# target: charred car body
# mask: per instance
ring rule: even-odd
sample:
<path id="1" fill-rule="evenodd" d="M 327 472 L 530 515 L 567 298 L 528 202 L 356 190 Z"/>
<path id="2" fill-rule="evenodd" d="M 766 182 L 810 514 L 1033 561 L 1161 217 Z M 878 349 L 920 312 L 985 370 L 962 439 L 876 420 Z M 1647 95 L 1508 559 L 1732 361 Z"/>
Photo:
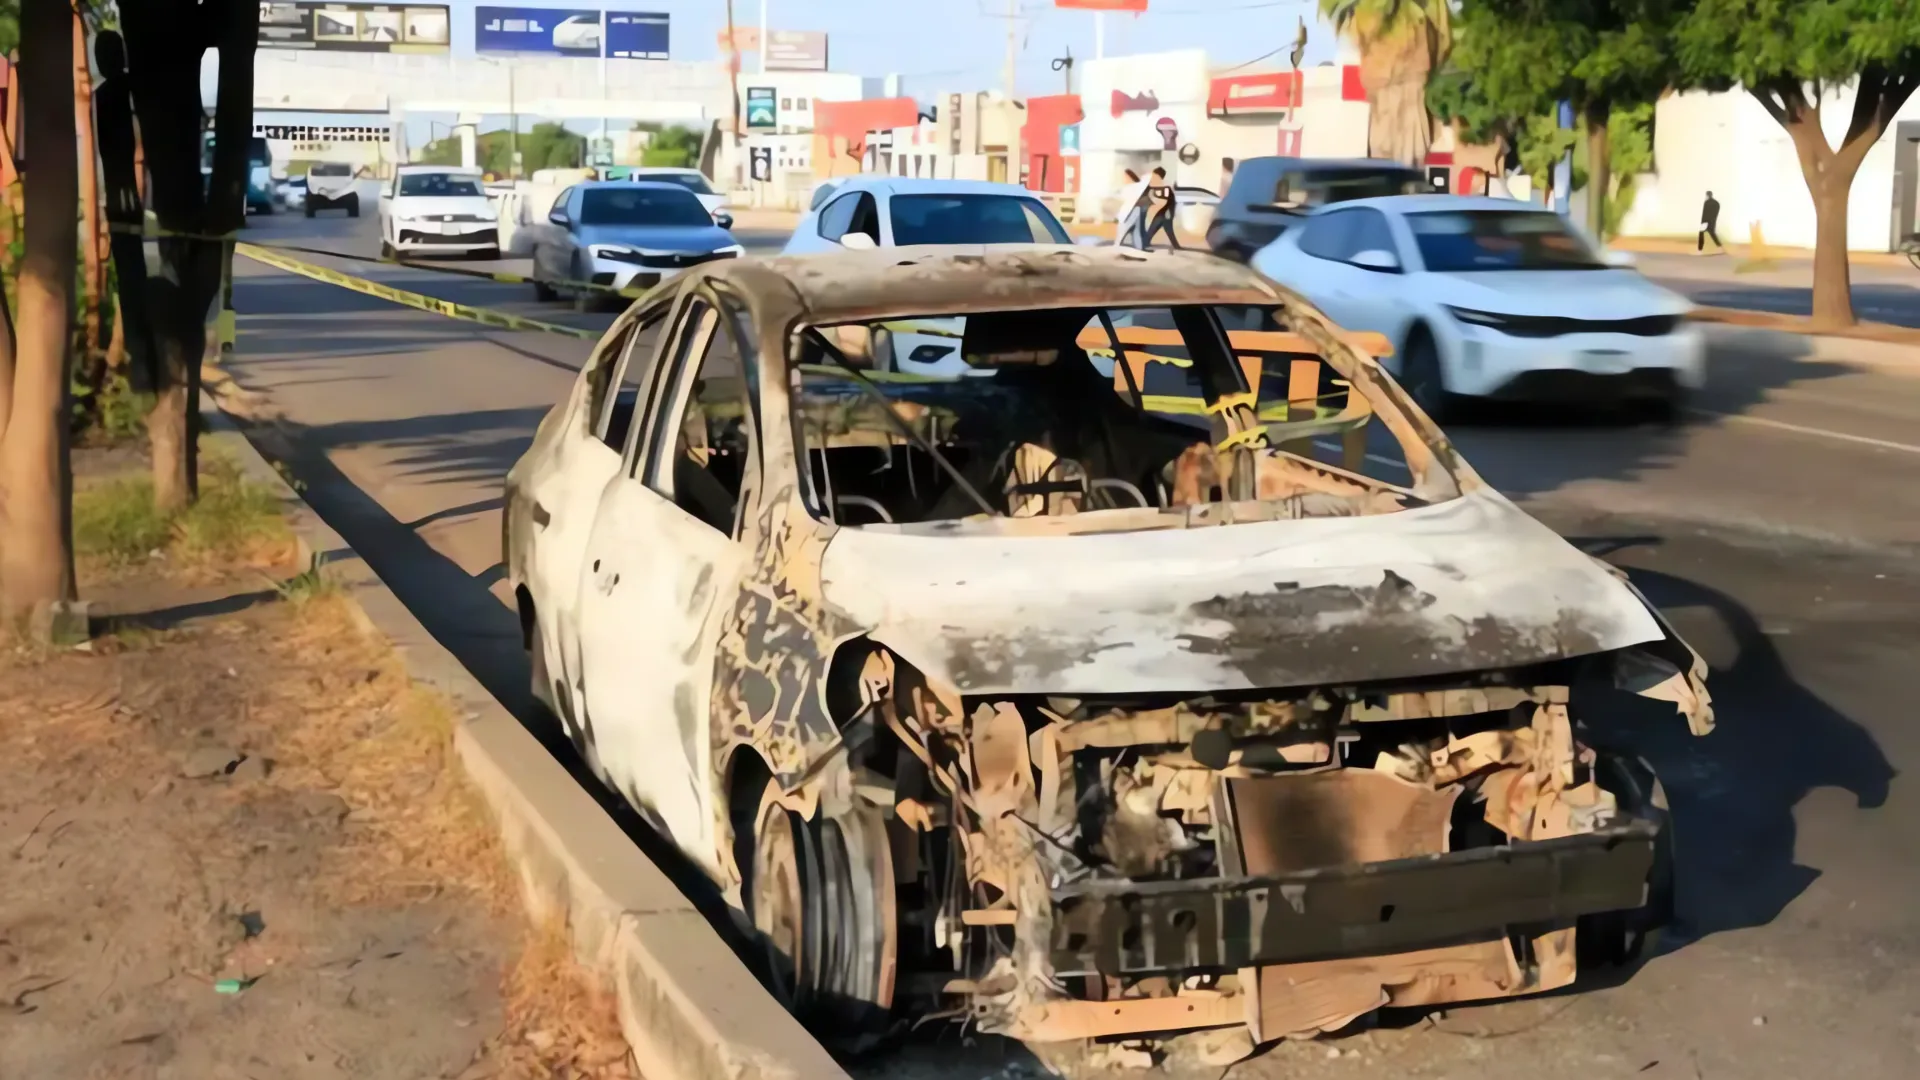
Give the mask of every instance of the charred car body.
<path id="1" fill-rule="evenodd" d="M 703 265 L 638 302 L 613 328 L 509 478 L 505 548 L 541 695 L 591 766 L 729 890 L 768 944 L 773 984 L 803 1018 L 832 1033 L 938 1012 L 1033 1042 L 1244 1025 L 1257 1041 L 1335 1029 L 1376 1008 L 1509 996 L 1568 985 L 1582 963 L 1630 958 L 1661 920 L 1668 872 L 1663 796 L 1644 764 L 1588 745 L 1577 689 L 1595 683 L 1669 701 L 1699 735 L 1713 725 L 1702 664 L 1618 572 L 1576 550 L 1485 485 L 1353 337 L 1282 288 L 1218 259 L 1117 249 L 891 250 Z M 907 317 L 960 319 L 967 377 L 929 378 L 876 370 L 872 329 Z M 1401 455 L 1371 476 L 1368 431 L 1384 431 Z"/>

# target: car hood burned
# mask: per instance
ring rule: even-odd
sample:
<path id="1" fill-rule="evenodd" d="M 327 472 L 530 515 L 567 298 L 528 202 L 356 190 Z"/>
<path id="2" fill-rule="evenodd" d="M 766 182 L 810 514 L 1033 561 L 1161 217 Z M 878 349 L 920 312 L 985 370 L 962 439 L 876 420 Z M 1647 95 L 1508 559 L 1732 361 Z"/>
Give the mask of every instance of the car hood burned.
<path id="1" fill-rule="evenodd" d="M 1103 695 L 1176 691 L 1190 693 L 1347 684 L 1502 668 L 1609 651 L 1663 638 L 1658 620 L 1621 580 L 1494 492 L 1479 490 L 1448 502 L 1386 515 L 1245 523 L 1219 527 L 1070 535 L 921 535 L 844 527 L 829 541 L 822 565 L 825 599 L 902 658 L 967 694 Z"/>

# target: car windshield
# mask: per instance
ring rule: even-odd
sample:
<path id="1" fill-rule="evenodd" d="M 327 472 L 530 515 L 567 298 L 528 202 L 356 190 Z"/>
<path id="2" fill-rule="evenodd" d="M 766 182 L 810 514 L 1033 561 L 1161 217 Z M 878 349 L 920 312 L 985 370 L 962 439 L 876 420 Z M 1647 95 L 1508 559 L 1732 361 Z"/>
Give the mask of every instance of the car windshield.
<path id="1" fill-rule="evenodd" d="M 398 193 L 403 196 L 452 197 L 479 196 L 481 192 L 478 180 L 444 173 L 414 173 L 401 175 Z"/>
<path id="2" fill-rule="evenodd" d="M 341 163 L 317 163 L 309 168 L 309 175 L 324 177 L 343 177 L 351 175 L 351 167 Z"/>
<path id="3" fill-rule="evenodd" d="M 1167 509 L 1224 501 L 1283 501 L 1263 518 L 1388 513 L 1416 504 L 1405 456 L 1377 417 L 1398 414 L 1394 402 L 1355 391 L 1334 367 L 1314 358 L 1313 347 L 1280 326 L 1278 309 L 1176 308 L 1070 308 L 844 324 L 803 330 L 799 365 L 790 373 L 794 421 L 815 514 L 843 525 L 906 529 L 962 519 L 1049 517 L 1105 510 Z M 1253 431 L 1253 484 L 1224 477 L 1213 444 L 1225 436 L 1224 419 L 1210 404 L 1250 390 L 1252 399 L 1233 407 L 1235 421 Z M 1263 520 L 1252 510 L 1234 520 Z"/>
<path id="4" fill-rule="evenodd" d="M 670 183 L 683 187 L 697 195 L 710 195 L 715 193 L 703 175 L 695 173 L 665 173 L 659 174 L 643 173 L 633 177 L 651 182 Z"/>
<path id="5" fill-rule="evenodd" d="M 992 194 L 915 194 L 893 196 L 890 202 L 895 246 L 920 245 L 1070 243 L 1069 237 L 1050 211 L 1035 198 Z"/>
<path id="6" fill-rule="evenodd" d="M 590 188 L 583 193 L 580 223 L 586 225 L 644 225 L 685 226 L 712 225 L 712 219 L 700 202 L 688 192 L 663 188 L 636 188 Z"/>
<path id="7" fill-rule="evenodd" d="M 1448 210 L 1407 214 L 1406 219 L 1427 270 L 1440 273 L 1518 270 L 1590 270 L 1606 268 L 1584 239 L 1573 232 L 1559 215 L 1546 211 Z"/>

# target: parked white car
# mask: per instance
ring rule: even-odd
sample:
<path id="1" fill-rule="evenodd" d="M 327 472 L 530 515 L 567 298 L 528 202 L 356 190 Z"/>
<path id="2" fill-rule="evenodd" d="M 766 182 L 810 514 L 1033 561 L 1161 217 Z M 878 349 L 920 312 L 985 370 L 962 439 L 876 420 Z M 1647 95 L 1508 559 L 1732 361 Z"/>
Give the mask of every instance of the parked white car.
<path id="1" fill-rule="evenodd" d="M 1700 329 L 1687 321 L 1692 304 L 1633 270 L 1631 255 L 1600 250 L 1557 213 L 1513 200 L 1443 195 L 1406 195 L 1349 201 L 1316 212 L 1258 252 L 1251 263 L 1261 273 L 1302 293 L 1344 328 L 1382 333 L 1396 348 L 1387 365 L 1429 413 L 1439 417 L 1462 398 L 1578 402 L 1616 401 L 1649 405 L 1662 417 L 1677 417 L 1687 392 L 1703 385 L 1705 343 Z"/>
<path id="2" fill-rule="evenodd" d="M 1049 208 L 1029 190 L 1015 185 L 982 181 L 905 178 L 882 175 L 859 175 L 825 183 L 814 192 L 811 209 L 800 220 L 782 253 L 791 255 L 893 247 L 1072 243 L 1068 233 Z M 889 323 L 874 345 L 876 362 L 885 370 L 943 377 L 970 373 L 958 350 L 965 320 L 957 318 Z"/>
<path id="3" fill-rule="evenodd" d="M 498 256 L 498 225 L 495 207 L 483 189 L 483 175 L 479 170 L 432 166 L 400 166 L 383 187 L 380 199 L 382 255 L 388 257 L 398 254 L 446 253 L 492 258 Z"/>

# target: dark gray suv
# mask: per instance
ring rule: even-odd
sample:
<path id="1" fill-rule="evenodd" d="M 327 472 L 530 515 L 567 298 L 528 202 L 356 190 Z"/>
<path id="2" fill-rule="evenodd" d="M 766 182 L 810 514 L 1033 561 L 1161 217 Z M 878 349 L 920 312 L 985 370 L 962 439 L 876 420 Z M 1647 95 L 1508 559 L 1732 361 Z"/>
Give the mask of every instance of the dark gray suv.
<path id="1" fill-rule="evenodd" d="M 1315 159 L 1274 156 L 1248 159 L 1239 164 L 1208 228 L 1205 240 L 1215 254 L 1244 263 L 1314 207 L 1360 198 L 1428 192 L 1428 182 L 1423 172 L 1396 162 L 1370 159 Z"/>

